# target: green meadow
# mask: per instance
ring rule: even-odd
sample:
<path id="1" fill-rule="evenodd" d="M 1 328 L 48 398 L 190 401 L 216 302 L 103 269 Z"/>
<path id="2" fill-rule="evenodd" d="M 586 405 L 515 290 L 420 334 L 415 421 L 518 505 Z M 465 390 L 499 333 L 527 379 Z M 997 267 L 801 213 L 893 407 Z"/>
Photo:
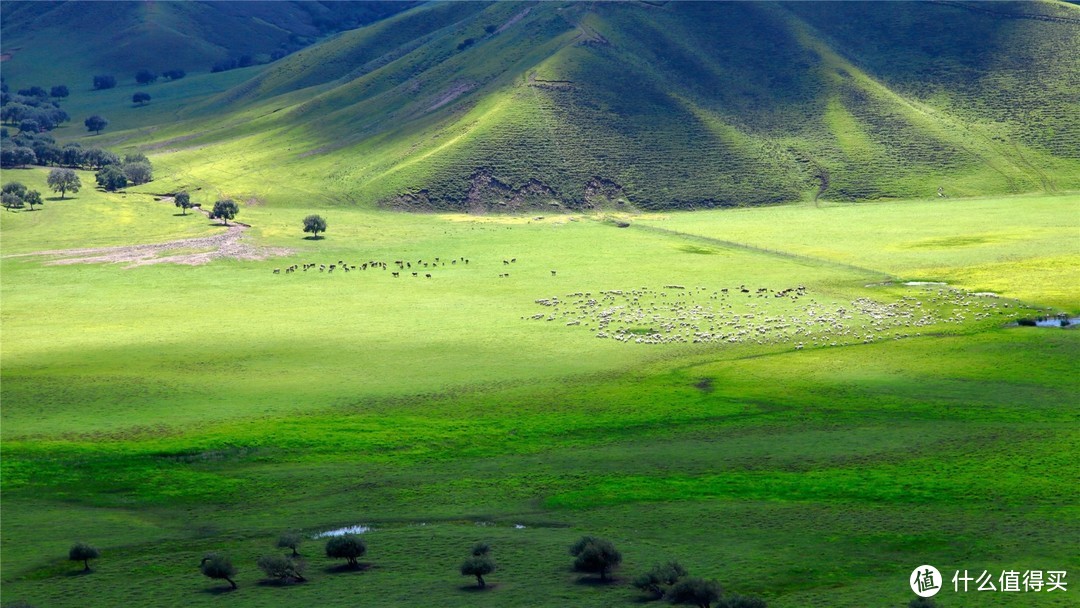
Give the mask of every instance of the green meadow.
<path id="1" fill-rule="evenodd" d="M 1076 570 L 1079 434 L 1076 427 L 1078 337 L 1074 329 L 1010 327 L 1016 318 L 1079 310 L 1080 200 L 1076 194 L 787 206 L 687 213 L 478 216 L 377 212 L 279 192 L 243 205 L 237 220 L 250 225 L 238 242 L 279 253 L 263 260 L 222 258 L 203 265 L 78 261 L 73 248 L 126 246 L 221 235 L 226 229 L 193 210 L 186 215 L 151 194 L 180 179 L 165 160 L 158 181 L 119 195 L 86 188 L 64 200 L 49 195 L 39 212 L 0 213 L 2 325 L 2 599 L 42 606 L 252 606 L 634 606 L 643 598 L 628 582 L 656 562 L 674 559 L 730 591 L 763 597 L 771 607 L 907 605 L 911 569 L 932 563 L 946 575 L 939 606 L 1068 606 L 1074 593 L 952 593 L 953 571 Z M 680 336 L 694 309 L 743 318 L 737 341 L 643 343 L 597 337 L 603 311 L 636 307 L 647 316 L 625 326 L 638 338 L 669 322 Z M 302 530 L 309 583 L 266 585 L 255 564 L 284 530 Z M 610 538 L 625 556 L 612 584 L 601 585 L 571 570 L 567 547 L 585 533 Z M 366 570 L 342 571 L 322 554 L 321 532 L 350 525 L 368 525 Z M 473 542 L 490 541 L 498 567 L 484 593 L 456 571 Z M 229 552 L 239 570 L 235 592 L 198 574 L 198 559 L 211 550 Z M 768 326 L 827 316 L 833 332 L 789 340 Z M 874 311 L 918 310 L 923 325 L 876 328 L 858 306 Z M 65 557 L 79 539 L 102 548 L 90 575 Z M 305 239 L 299 220 L 314 211 L 327 217 L 326 238 Z M 42 168 L 3 175 L 45 191 Z M 293 265 L 342 263 L 357 269 L 284 271 Z M 193 200 L 209 205 L 219 194 L 207 186 Z M 565 319 L 536 300 L 560 299 Z M 798 299 L 773 295 L 798 285 L 806 290 Z M 951 286 L 904 286 L 907 281 L 941 281 Z"/>

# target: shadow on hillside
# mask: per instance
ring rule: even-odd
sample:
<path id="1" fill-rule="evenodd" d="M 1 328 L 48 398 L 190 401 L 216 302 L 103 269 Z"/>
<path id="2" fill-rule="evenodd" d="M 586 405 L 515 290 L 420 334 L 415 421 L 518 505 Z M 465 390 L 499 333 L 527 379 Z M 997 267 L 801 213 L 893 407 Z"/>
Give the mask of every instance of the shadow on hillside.
<path id="1" fill-rule="evenodd" d="M 352 573 L 364 572 L 373 568 L 375 566 L 370 563 L 360 563 L 356 566 L 352 566 L 346 563 L 334 566 L 328 566 L 322 569 L 324 572 L 329 574 L 346 573 L 354 572 Z"/>
<path id="2" fill-rule="evenodd" d="M 487 583 L 486 587 L 482 588 L 474 583 L 473 584 L 463 585 L 458 587 L 459 590 L 465 592 L 472 592 L 476 593 L 485 592 L 489 591 L 498 587 L 499 584 Z"/>
<path id="3" fill-rule="evenodd" d="M 595 576 L 581 576 L 576 580 L 576 584 L 584 586 L 592 586 L 601 587 L 615 585 L 620 583 L 621 579 L 610 577 L 605 580 L 603 580 Z"/>
<path id="4" fill-rule="evenodd" d="M 212 595 L 221 595 L 230 593 L 238 590 L 239 589 L 234 589 L 230 586 L 217 586 L 215 587 L 210 587 L 202 589 L 201 593 Z"/>

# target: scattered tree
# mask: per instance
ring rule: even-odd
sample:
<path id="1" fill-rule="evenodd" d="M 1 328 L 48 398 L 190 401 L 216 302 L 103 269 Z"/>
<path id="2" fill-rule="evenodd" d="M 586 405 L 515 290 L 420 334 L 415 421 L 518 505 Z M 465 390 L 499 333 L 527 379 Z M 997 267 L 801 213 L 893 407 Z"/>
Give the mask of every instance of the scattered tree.
<path id="1" fill-rule="evenodd" d="M 27 193 L 27 187 L 19 182 L 10 182 L 3 185 L 1 192 L 4 194 L 12 194 L 17 196 L 21 199 Z"/>
<path id="2" fill-rule="evenodd" d="M 669 597 L 674 604 L 690 604 L 702 608 L 710 608 L 712 603 L 720 598 L 722 591 L 720 585 L 715 581 L 711 581 L 699 578 L 689 578 L 676 583 L 669 592 Z"/>
<path id="3" fill-rule="evenodd" d="M 318 215 L 309 215 L 303 219 L 303 231 L 306 233 L 313 233 L 313 237 L 317 239 L 319 232 L 325 232 L 327 228 L 327 224 L 324 218 Z"/>
<path id="4" fill-rule="evenodd" d="M 61 193 L 61 200 L 65 197 L 67 190 L 77 194 L 81 186 L 81 181 L 75 171 L 71 169 L 60 168 L 51 170 L 47 178 L 47 184 L 53 191 Z"/>
<path id="5" fill-rule="evenodd" d="M 37 133 L 41 131 L 40 124 L 36 120 L 30 119 L 24 119 L 19 122 L 19 127 L 20 133 Z"/>
<path id="6" fill-rule="evenodd" d="M 486 583 L 482 577 L 495 571 L 496 567 L 492 559 L 485 554 L 480 555 L 475 555 L 465 560 L 460 567 L 461 574 L 465 576 L 476 576 L 478 587 L 482 589 L 486 588 Z"/>
<path id="7" fill-rule="evenodd" d="M 122 167 L 123 173 L 132 184 L 138 185 L 152 181 L 152 168 L 149 162 L 125 162 Z"/>
<path id="8" fill-rule="evenodd" d="M 676 561 L 670 561 L 664 564 L 655 564 L 651 570 L 635 578 L 632 585 L 644 592 L 653 594 L 657 600 L 663 597 L 668 587 L 673 585 L 688 574 L 687 570 Z"/>
<path id="9" fill-rule="evenodd" d="M 23 208 L 24 204 L 23 200 L 20 196 L 7 192 L 0 194 L 0 203 L 6 210 L 11 211 Z"/>
<path id="10" fill-rule="evenodd" d="M 136 80 L 138 84 L 143 85 L 149 84 L 155 82 L 158 78 L 157 74 L 146 68 L 138 70 L 136 74 Z"/>
<path id="11" fill-rule="evenodd" d="M 349 566 L 355 568 L 359 565 L 357 560 L 366 553 L 366 546 L 360 535 L 350 534 L 344 534 L 344 535 L 332 537 L 326 544 L 325 551 L 327 557 L 337 559 L 346 559 Z"/>
<path id="12" fill-rule="evenodd" d="M 299 582 L 305 582 L 306 580 L 303 575 L 306 568 L 306 563 L 302 560 L 295 560 L 290 557 L 277 554 L 263 555 L 258 559 L 257 564 L 260 569 L 265 573 L 267 577 L 285 582 L 292 580 Z"/>
<path id="13" fill-rule="evenodd" d="M 232 578 L 236 575 L 236 570 L 228 556 L 215 553 L 211 553 L 203 557 L 200 566 L 202 574 L 212 579 L 225 580 L 230 583 L 232 589 L 237 589 L 237 584 Z"/>
<path id="14" fill-rule="evenodd" d="M 89 131 L 92 131 L 98 134 L 109 124 L 108 120 L 98 115 L 93 115 L 85 120 L 84 124 Z"/>
<path id="15" fill-rule="evenodd" d="M 34 205 L 42 205 L 43 201 L 42 197 L 39 191 L 35 190 L 30 190 L 23 199 L 25 203 L 29 206 L 31 211 L 35 210 L 34 209 Z"/>
<path id="16" fill-rule="evenodd" d="M 182 214 L 186 216 L 186 209 L 191 207 L 190 196 L 186 191 L 180 191 L 174 197 L 174 205 L 182 209 Z M 279 547 L 282 546 L 279 539 Z M 294 555 L 297 553 L 294 547 Z"/>
<path id="17" fill-rule="evenodd" d="M 110 75 L 95 75 L 93 78 L 93 88 L 96 90 L 110 89 L 116 86 L 116 78 Z"/>
<path id="18" fill-rule="evenodd" d="M 763 600 L 759 598 L 750 596 L 731 595 L 722 599 L 718 605 L 718 608 L 767 608 L 767 603 Z"/>
<path id="19" fill-rule="evenodd" d="M 617 567 L 621 562 L 622 556 L 610 541 L 590 536 L 585 536 L 570 547 L 570 554 L 575 557 L 574 570 L 590 573 L 598 573 L 602 581 L 606 581 L 609 571 Z"/>
<path id="20" fill-rule="evenodd" d="M 86 543 L 78 542 L 69 549 L 69 561 L 80 561 L 84 563 L 84 572 L 90 572 L 89 560 L 100 558 L 100 551 L 96 548 Z"/>
<path id="21" fill-rule="evenodd" d="M 51 88 L 50 95 L 57 98 L 64 98 L 68 97 L 70 93 L 68 87 L 65 85 L 59 85 Z"/>
<path id="22" fill-rule="evenodd" d="M 222 219 L 224 223 L 227 227 L 229 219 L 233 219 L 239 212 L 239 206 L 231 199 L 226 199 L 216 201 L 210 215 L 210 219 Z"/>
<path id="23" fill-rule="evenodd" d="M 113 191 L 127 187 L 128 183 L 128 179 L 122 170 L 114 165 L 108 165 L 97 172 L 95 176 L 97 184 L 106 191 Z"/>
<path id="24" fill-rule="evenodd" d="M 186 72 L 181 69 L 172 69 L 163 72 L 162 75 L 165 79 L 170 80 L 177 80 L 182 78 L 186 76 Z"/>
<path id="25" fill-rule="evenodd" d="M 291 549 L 293 557 L 299 557 L 298 548 L 302 542 L 303 538 L 301 534 L 294 531 L 282 533 L 277 542 L 277 547 Z M 180 206 L 179 200 L 182 194 L 185 199 L 185 204 L 189 198 L 186 192 L 177 193 L 177 205 Z"/>
<path id="26" fill-rule="evenodd" d="M 132 99 L 133 103 L 137 104 L 141 106 L 144 105 L 151 100 L 151 96 L 145 92 L 138 92 L 133 95 Z"/>
<path id="27" fill-rule="evenodd" d="M 490 544 L 483 542 L 477 542 L 473 547 L 471 551 L 472 555 L 477 557 L 482 556 L 487 556 L 490 552 Z"/>
<path id="28" fill-rule="evenodd" d="M 32 164 L 36 161 L 36 155 L 31 147 L 21 146 L 9 147 L 5 146 L 0 149 L 0 165 L 5 167 L 26 166 Z"/>
<path id="29" fill-rule="evenodd" d="M 484 29 L 485 33 L 489 34 L 489 35 L 494 33 L 497 29 L 497 27 L 493 24 L 488 24 L 484 26 Z"/>

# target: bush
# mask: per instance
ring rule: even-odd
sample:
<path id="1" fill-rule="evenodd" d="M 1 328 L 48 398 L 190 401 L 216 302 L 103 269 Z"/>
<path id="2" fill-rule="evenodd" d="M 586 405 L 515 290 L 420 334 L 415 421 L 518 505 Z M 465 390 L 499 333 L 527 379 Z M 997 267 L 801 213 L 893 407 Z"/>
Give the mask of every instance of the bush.
<path id="1" fill-rule="evenodd" d="M 325 549 L 326 556 L 335 559 L 346 559 L 348 565 L 355 568 L 359 566 L 357 559 L 366 553 L 366 546 L 363 540 L 358 535 L 352 534 L 344 534 L 344 535 L 333 537 L 327 542 Z"/>
<path id="2" fill-rule="evenodd" d="M 581 572 L 598 573 L 602 581 L 607 579 L 608 573 L 620 564 L 622 558 L 621 554 L 610 541 L 590 536 L 585 536 L 570 547 L 570 554 L 575 556 L 574 569 Z"/>
<path id="3" fill-rule="evenodd" d="M 209 553 L 203 558 L 200 564 L 200 569 L 202 574 L 212 579 L 223 579 L 230 583 L 233 589 L 237 589 L 237 584 L 232 578 L 236 575 L 236 570 L 228 556 L 215 553 Z"/>
<path id="4" fill-rule="evenodd" d="M 84 572 L 90 572 L 89 560 L 100 558 L 100 552 L 97 548 L 85 543 L 79 542 L 72 546 L 69 551 L 69 555 L 68 559 L 71 561 L 82 561 L 84 564 Z"/>
<path id="5" fill-rule="evenodd" d="M 143 105 L 151 100 L 151 96 L 147 93 L 143 92 L 138 92 L 133 95 L 132 100 L 134 104 Z"/>
<path id="6" fill-rule="evenodd" d="M 664 564 L 655 564 L 651 570 L 635 578 L 633 582 L 633 586 L 644 592 L 653 594 L 656 599 L 663 597 L 668 587 L 673 585 L 688 574 L 687 570 L 676 561 L 670 561 Z"/>
<path id="7" fill-rule="evenodd" d="M 95 75 L 93 78 L 93 88 L 96 90 L 110 89 L 116 86 L 116 78 L 110 75 Z"/>
<path id="8" fill-rule="evenodd" d="M 302 534 L 295 532 L 287 532 L 281 534 L 277 542 L 277 547 L 291 549 L 293 557 L 299 557 L 298 548 L 303 540 Z M 176 194 L 175 199 L 176 205 L 185 209 L 190 206 L 190 198 L 188 192 L 181 192 Z"/>
<path id="9" fill-rule="evenodd" d="M 672 587 L 668 594 L 673 604 L 688 604 L 704 608 L 710 608 L 711 604 L 719 599 L 722 591 L 720 585 L 715 581 L 711 581 L 699 578 L 690 578 L 679 582 Z"/>
<path id="10" fill-rule="evenodd" d="M 486 588 L 486 583 L 482 577 L 495 571 L 496 567 L 491 558 L 484 555 L 474 555 L 463 562 L 460 568 L 461 574 L 465 576 L 476 576 L 478 588 Z"/>
<path id="11" fill-rule="evenodd" d="M 301 560 L 295 560 L 290 557 L 277 554 L 261 556 L 257 562 L 258 567 L 265 573 L 268 578 L 275 579 L 285 582 L 292 580 L 299 582 L 304 582 L 307 580 L 302 576 L 306 568 L 306 563 Z"/>

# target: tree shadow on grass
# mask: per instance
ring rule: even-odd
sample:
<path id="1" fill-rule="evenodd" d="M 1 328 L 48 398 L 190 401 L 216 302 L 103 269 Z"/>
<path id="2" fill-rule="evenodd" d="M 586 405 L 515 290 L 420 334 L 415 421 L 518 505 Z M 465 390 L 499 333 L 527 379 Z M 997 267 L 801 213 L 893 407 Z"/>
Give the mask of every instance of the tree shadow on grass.
<path id="1" fill-rule="evenodd" d="M 607 579 L 602 579 L 596 576 L 587 576 L 580 576 L 576 581 L 576 584 L 584 586 L 597 587 L 613 586 L 622 583 L 621 579 L 609 576 Z"/>
<path id="2" fill-rule="evenodd" d="M 201 592 L 205 594 L 212 595 L 222 595 L 237 591 L 239 589 L 234 589 L 230 586 L 216 586 L 202 589 Z"/>
<path id="3" fill-rule="evenodd" d="M 69 577 L 78 577 L 87 576 L 94 573 L 93 569 L 89 570 L 85 570 L 69 571 L 65 572 L 64 576 Z"/>
<path id="4" fill-rule="evenodd" d="M 74 199 L 69 199 L 65 197 L 55 196 L 51 197 L 50 197 L 43 199 L 46 201 L 52 202 L 67 201 L 72 200 Z"/>
<path id="5" fill-rule="evenodd" d="M 277 588 L 286 588 L 305 584 L 307 581 L 299 581 L 291 579 L 287 580 L 275 579 L 264 579 L 255 584 L 260 587 Z"/>
<path id="6" fill-rule="evenodd" d="M 301 238 L 303 238 L 303 240 L 322 240 L 326 237 L 324 236 L 306 236 Z"/>
<path id="7" fill-rule="evenodd" d="M 333 566 L 328 566 L 323 569 L 323 571 L 330 574 L 347 573 L 353 573 L 364 572 L 375 567 L 370 563 L 358 563 L 355 567 L 346 563 Z"/>
<path id="8" fill-rule="evenodd" d="M 458 587 L 459 591 L 474 593 L 481 593 L 485 592 L 490 591 L 498 587 L 498 584 L 491 583 L 487 583 L 486 587 L 482 588 L 474 583 L 473 584 L 463 585 Z"/>

